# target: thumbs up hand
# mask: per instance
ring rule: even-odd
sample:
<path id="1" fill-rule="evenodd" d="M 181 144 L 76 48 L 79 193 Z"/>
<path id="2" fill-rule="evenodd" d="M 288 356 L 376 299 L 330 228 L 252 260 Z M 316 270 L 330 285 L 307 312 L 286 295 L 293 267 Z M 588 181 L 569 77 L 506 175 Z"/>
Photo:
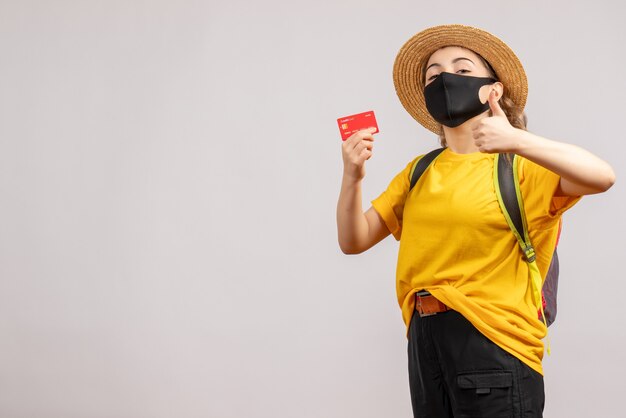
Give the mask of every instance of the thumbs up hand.
<path id="1" fill-rule="evenodd" d="M 489 153 L 496 153 L 515 152 L 518 146 L 518 135 L 520 130 L 512 126 L 503 110 L 496 99 L 495 91 L 491 91 L 488 100 L 492 112 L 492 116 L 480 119 L 472 129 L 474 141 L 480 152 Z"/>

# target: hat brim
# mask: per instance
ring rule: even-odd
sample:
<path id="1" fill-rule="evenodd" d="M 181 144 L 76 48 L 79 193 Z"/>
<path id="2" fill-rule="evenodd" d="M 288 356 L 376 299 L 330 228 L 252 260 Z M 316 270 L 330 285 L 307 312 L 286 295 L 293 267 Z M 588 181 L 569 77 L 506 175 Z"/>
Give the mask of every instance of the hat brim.
<path id="1" fill-rule="evenodd" d="M 442 126 L 433 119 L 426 108 L 424 96 L 424 87 L 423 70 L 430 56 L 440 48 L 448 46 L 458 46 L 469 49 L 482 56 L 493 68 L 499 81 L 503 83 L 506 94 L 522 111 L 525 106 L 528 92 L 527 78 L 523 67 L 519 59 L 511 49 L 501 40 L 495 36 L 483 30 L 473 27 L 462 25 L 442 25 L 429 28 L 416 34 L 405 43 L 397 55 L 393 69 L 393 76 L 396 92 L 402 104 L 411 116 L 426 128 L 438 134 L 442 133 Z"/>

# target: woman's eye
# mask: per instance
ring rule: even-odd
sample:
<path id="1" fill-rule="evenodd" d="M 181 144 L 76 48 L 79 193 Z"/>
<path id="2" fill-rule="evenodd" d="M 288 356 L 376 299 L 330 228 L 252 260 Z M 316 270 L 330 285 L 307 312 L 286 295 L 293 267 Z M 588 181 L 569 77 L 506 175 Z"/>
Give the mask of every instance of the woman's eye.
<path id="1" fill-rule="evenodd" d="M 467 73 L 472 71 L 465 69 L 461 69 L 456 72 L 458 73 L 463 73 L 461 74 Z"/>
<path id="2" fill-rule="evenodd" d="M 432 75 L 429 79 L 428 77 L 428 81 L 431 81 L 435 79 L 439 74 L 436 74 Z"/>

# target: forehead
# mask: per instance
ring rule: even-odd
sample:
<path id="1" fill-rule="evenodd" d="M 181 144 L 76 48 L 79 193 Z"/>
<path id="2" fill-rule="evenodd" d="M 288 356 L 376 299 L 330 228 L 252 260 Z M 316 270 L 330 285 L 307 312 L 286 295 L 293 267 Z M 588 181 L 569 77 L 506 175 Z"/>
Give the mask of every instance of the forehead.
<path id="1" fill-rule="evenodd" d="M 482 60 L 479 55 L 468 49 L 458 46 L 448 46 L 439 49 L 432 54 L 429 58 L 427 62 L 426 67 L 434 63 L 443 63 L 459 57 L 463 57 L 471 59 L 476 64 Z"/>

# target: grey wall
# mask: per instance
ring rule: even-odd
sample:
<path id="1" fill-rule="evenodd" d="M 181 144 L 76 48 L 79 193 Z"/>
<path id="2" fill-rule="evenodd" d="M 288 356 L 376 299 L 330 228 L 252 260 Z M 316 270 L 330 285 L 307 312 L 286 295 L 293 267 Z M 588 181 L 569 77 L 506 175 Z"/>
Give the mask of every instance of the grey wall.
<path id="1" fill-rule="evenodd" d="M 215 417 L 410 417 L 404 329 L 395 297 L 394 271 L 397 243 L 390 238 L 361 256 L 343 256 L 336 242 L 335 210 L 342 170 L 337 117 L 374 108 L 381 129 L 364 184 L 366 205 L 413 156 L 437 146 L 435 137 L 411 120 L 395 96 L 390 72 L 398 49 L 414 32 L 439 23 L 462 23 L 482 27 L 500 36 L 517 52 L 526 68 L 531 86 L 527 110 L 532 132 L 584 146 L 614 164 L 619 181 L 606 195 L 587 197 L 566 215 L 561 247 L 560 317 L 551 329 L 553 355 L 545 359 L 548 417 L 620 417 L 626 364 L 622 353 L 626 342 L 623 263 L 625 228 L 624 167 L 625 27 L 622 1 L 427 2 L 391 1 L 280 1 L 250 2 L 183 0 L 68 1 L 0 0 L 0 417 Z"/>

